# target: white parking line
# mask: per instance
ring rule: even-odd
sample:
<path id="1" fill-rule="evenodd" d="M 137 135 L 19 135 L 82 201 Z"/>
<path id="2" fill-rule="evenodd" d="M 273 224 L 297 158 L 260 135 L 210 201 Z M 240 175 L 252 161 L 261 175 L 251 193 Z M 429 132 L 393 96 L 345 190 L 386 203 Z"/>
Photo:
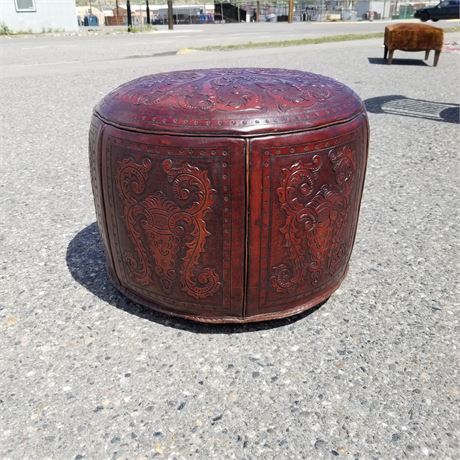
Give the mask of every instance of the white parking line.
<path id="1" fill-rule="evenodd" d="M 181 29 L 182 30 L 161 30 L 152 32 L 152 34 L 167 34 L 186 33 L 197 33 L 205 31 L 202 29 L 189 29 L 185 30 Z"/>
<path id="2" fill-rule="evenodd" d="M 45 49 L 50 47 L 48 46 L 32 46 L 30 47 L 21 47 L 22 50 L 30 50 Z"/>
<path id="3" fill-rule="evenodd" d="M 45 66 L 52 66 L 62 64 L 68 64 L 82 62 L 79 60 L 72 60 L 70 61 L 55 61 L 42 63 L 22 64 L 19 65 L 26 67 Z"/>

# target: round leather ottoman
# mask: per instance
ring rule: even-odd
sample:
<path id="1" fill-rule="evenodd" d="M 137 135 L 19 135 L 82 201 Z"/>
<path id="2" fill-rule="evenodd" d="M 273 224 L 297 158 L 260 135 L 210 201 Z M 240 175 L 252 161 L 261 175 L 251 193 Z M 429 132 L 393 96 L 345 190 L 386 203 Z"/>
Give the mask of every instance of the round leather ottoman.
<path id="1" fill-rule="evenodd" d="M 109 272 L 116 286 L 131 299 L 159 311 L 204 322 L 250 322 L 284 317 L 298 313 L 327 299 L 340 284 L 346 273 L 355 235 L 366 167 L 368 144 L 368 122 L 363 103 L 352 90 L 335 80 L 311 73 L 280 69 L 245 68 L 196 70 L 149 75 L 124 84 L 106 96 L 95 108 L 90 127 L 89 146 L 92 181 L 98 223 L 105 248 Z"/>

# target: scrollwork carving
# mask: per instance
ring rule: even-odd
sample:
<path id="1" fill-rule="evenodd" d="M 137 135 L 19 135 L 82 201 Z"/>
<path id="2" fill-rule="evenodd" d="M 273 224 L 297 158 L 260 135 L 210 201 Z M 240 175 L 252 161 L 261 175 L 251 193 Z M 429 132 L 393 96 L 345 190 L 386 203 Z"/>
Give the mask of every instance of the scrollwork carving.
<path id="1" fill-rule="evenodd" d="M 319 124 L 320 118 L 326 124 L 330 117 L 347 118 L 360 109 L 360 102 L 355 100 L 351 91 L 333 79 L 311 73 L 282 69 L 239 68 L 241 69 L 215 69 L 173 72 L 162 74 L 148 75 L 132 81 L 116 89 L 103 100 L 97 110 L 103 116 L 108 113 L 119 123 L 151 129 L 155 126 L 165 126 L 169 128 L 184 126 L 192 130 L 219 128 L 224 127 L 234 129 L 238 127 L 248 129 L 252 126 L 287 124 L 297 123 L 299 118 L 305 123 Z M 310 113 L 317 121 L 310 120 Z M 120 110 L 120 104 L 126 110 Z"/>
<path id="2" fill-rule="evenodd" d="M 125 158 L 119 164 L 116 182 L 123 205 L 123 213 L 128 235 L 134 247 L 134 254 L 128 251 L 124 252 L 124 260 L 130 274 L 140 285 L 148 285 L 156 277 L 165 293 L 174 288 L 176 280 L 180 280 L 182 290 L 192 297 L 199 299 L 214 295 L 221 286 L 218 274 L 213 268 L 200 266 L 200 256 L 204 252 L 206 239 L 210 234 L 206 227 L 205 217 L 212 207 L 214 190 L 206 172 L 187 163 L 175 168 L 170 159 L 162 161 L 161 168 L 166 175 L 174 200 L 170 200 L 162 190 L 145 196 L 147 181 L 153 166 L 151 159 L 146 159 L 139 163 L 132 158 Z"/>
<path id="3" fill-rule="evenodd" d="M 344 237 L 349 211 L 350 197 L 355 167 L 353 159 L 353 151 L 348 145 L 338 150 L 334 149 L 330 150 L 327 157 L 330 161 L 335 175 L 335 184 L 318 183 L 319 172 L 322 166 L 321 156 L 317 155 L 310 160 L 302 160 L 282 170 L 281 185 L 277 190 L 279 201 L 286 216 L 285 224 L 281 229 L 289 255 L 289 262 L 272 267 L 271 283 L 274 290 L 281 293 L 295 290 L 300 284 L 308 282 L 316 286 L 324 273 L 334 274 L 341 265 L 348 252 L 348 242 Z"/>

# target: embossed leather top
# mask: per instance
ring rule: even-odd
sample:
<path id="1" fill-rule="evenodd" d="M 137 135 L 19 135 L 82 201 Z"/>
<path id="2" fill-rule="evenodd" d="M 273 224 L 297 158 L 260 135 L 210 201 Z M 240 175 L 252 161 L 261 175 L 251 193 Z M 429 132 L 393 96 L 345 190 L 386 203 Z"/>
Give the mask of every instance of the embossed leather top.
<path id="1" fill-rule="evenodd" d="M 362 101 L 350 88 L 330 78 L 315 74 L 295 70 L 256 68 L 234 68 L 228 69 L 193 70 L 164 73 L 145 76 L 126 83 L 108 94 L 94 110 L 103 119 L 113 125 L 146 132 L 157 132 L 207 134 L 223 134 L 248 135 L 272 132 L 290 132 L 315 128 L 349 120 L 363 111 Z"/>

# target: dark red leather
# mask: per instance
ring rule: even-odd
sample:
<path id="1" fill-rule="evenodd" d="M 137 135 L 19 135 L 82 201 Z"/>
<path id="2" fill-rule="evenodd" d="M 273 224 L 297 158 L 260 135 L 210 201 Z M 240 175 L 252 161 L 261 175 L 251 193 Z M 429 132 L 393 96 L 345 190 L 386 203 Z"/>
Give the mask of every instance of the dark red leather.
<path id="1" fill-rule="evenodd" d="M 338 287 L 346 272 L 355 234 L 366 165 L 368 142 L 367 118 L 361 101 L 352 90 L 334 80 L 305 72 L 276 69 L 211 69 L 152 75 L 127 83 L 106 96 L 95 109 L 90 130 L 90 162 L 97 217 L 106 251 L 109 270 L 117 286 L 132 299 L 160 311 L 205 322 L 234 322 L 255 321 L 292 315 L 322 302 Z"/>
<path id="2" fill-rule="evenodd" d="M 349 119 L 362 110 L 362 102 L 351 89 L 333 79 L 315 74 L 298 71 L 281 69 L 238 68 L 234 69 L 219 69 L 197 70 L 148 75 L 124 84 L 107 95 L 95 109 L 95 113 L 113 124 L 150 132 L 164 131 L 182 134 L 186 133 L 218 135 L 227 134 L 253 134 L 273 131 L 302 130 Z"/>

